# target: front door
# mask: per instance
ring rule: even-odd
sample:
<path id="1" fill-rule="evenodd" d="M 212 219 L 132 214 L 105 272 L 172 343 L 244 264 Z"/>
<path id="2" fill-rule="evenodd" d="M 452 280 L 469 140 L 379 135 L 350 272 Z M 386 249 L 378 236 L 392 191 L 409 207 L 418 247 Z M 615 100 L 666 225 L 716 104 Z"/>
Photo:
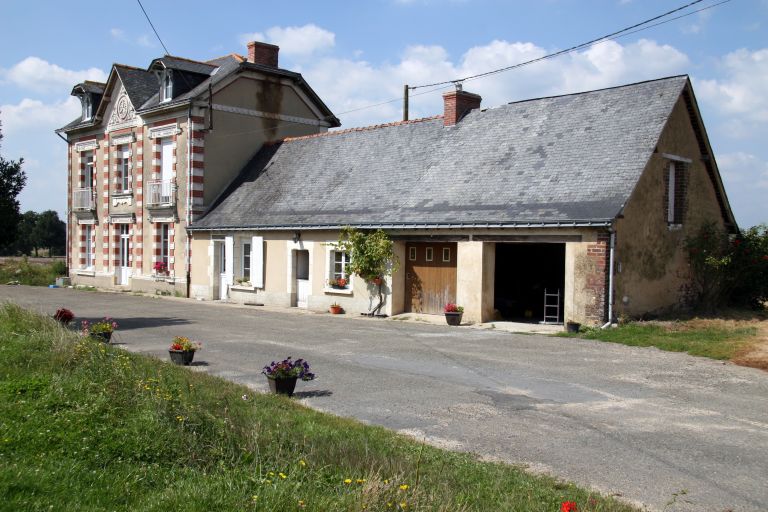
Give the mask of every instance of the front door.
<path id="1" fill-rule="evenodd" d="M 436 314 L 443 314 L 445 304 L 456 301 L 456 259 L 457 243 L 427 243 L 410 243 L 406 245 L 406 293 L 405 312 Z"/>
<path id="2" fill-rule="evenodd" d="M 127 285 L 130 276 L 131 266 L 130 237 L 130 226 L 127 224 L 120 224 L 120 259 L 119 282 L 120 285 Z"/>
<path id="3" fill-rule="evenodd" d="M 295 250 L 296 258 L 296 281 L 297 303 L 297 307 L 307 308 L 308 298 L 310 294 L 309 267 L 309 250 Z"/>

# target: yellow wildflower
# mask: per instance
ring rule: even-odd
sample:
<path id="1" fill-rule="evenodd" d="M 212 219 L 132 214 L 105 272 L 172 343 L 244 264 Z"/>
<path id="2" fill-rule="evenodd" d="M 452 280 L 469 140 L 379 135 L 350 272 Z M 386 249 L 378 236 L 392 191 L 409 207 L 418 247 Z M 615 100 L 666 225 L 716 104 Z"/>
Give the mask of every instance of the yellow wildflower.
<path id="1" fill-rule="evenodd" d="M 268 476 L 274 476 L 275 474 L 274 472 L 270 471 L 269 473 L 268 471 Z"/>
<path id="2" fill-rule="evenodd" d="M 287 477 L 284 473 L 280 472 L 279 475 L 280 478 L 282 479 L 286 479 Z"/>
<path id="3" fill-rule="evenodd" d="M 302 467 L 306 466 L 306 462 L 304 460 L 300 460 L 299 463 Z"/>
<path id="4" fill-rule="evenodd" d="M 400 503 L 401 510 L 402 509 L 406 509 L 408 505 L 407 506 L 407 502 L 404 501 Z"/>
<path id="5" fill-rule="evenodd" d="M 352 480 L 348 478 L 344 480 L 344 483 L 347 484 L 351 484 Z"/>
<path id="6" fill-rule="evenodd" d="M 366 480 L 364 479 L 358 479 L 357 478 L 356 483 L 361 484 L 366 482 Z"/>
<path id="7" fill-rule="evenodd" d="M 406 491 L 409 487 L 407 484 L 402 484 L 399 486 L 400 490 Z"/>
<path id="8" fill-rule="evenodd" d="M 298 502 L 298 506 L 302 508 L 305 507 L 305 502 L 303 500 L 299 500 Z"/>

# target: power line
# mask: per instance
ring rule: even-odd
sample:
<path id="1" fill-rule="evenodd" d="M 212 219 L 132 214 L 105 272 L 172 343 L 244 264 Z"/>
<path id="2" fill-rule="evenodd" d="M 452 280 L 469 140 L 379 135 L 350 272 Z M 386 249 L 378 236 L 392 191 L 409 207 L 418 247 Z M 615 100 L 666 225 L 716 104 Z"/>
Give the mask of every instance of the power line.
<path id="1" fill-rule="evenodd" d="M 731 1 L 732 0 L 722 0 L 714 4 L 656 23 L 648 25 L 652 21 L 658 20 L 699 3 L 704 0 L 695 0 L 695 1 L 662 14 L 612 33 L 572 47 L 567 49 L 514 65 L 458 79 L 415 86 L 408 86 L 409 90 L 428 87 L 435 87 L 430 90 L 409 95 L 413 97 L 418 96 L 449 88 L 456 83 L 485 77 L 514 69 L 559 56 L 609 41 L 624 37 L 710 9 Z M 337 114 L 341 115 L 402 101 L 402 96 L 388 100 L 344 111 Z"/>
<path id="2" fill-rule="evenodd" d="M 170 53 L 160 37 L 152 22 L 142 4 L 141 0 L 137 0 L 138 4 L 140 7 L 157 38 L 164 50 L 166 55 L 170 55 Z"/>

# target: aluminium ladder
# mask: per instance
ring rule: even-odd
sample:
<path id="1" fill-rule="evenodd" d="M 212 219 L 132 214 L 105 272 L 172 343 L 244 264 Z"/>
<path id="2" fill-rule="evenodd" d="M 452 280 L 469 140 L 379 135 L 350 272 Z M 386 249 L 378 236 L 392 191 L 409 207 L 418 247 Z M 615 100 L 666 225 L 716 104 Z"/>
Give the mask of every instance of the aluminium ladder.
<path id="1" fill-rule="evenodd" d="M 544 311 L 542 324 L 559 324 L 560 312 L 560 289 L 557 289 L 557 293 L 549 293 L 545 287 L 544 294 Z"/>

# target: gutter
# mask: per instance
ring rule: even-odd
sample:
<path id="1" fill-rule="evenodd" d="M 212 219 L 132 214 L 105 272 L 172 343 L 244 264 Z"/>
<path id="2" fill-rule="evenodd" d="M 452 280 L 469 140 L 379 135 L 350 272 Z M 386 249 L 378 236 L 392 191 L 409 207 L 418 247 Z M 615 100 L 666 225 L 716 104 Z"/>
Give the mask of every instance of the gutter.
<path id="1" fill-rule="evenodd" d="M 217 227 L 189 227 L 188 231 L 240 231 L 247 230 L 270 231 L 301 230 L 335 230 L 348 226 L 352 226 L 361 229 L 464 229 L 468 228 L 479 229 L 518 228 L 565 228 L 588 227 L 611 227 L 612 220 L 601 220 L 599 221 L 570 221 L 536 222 L 488 223 L 448 223 L 442 224 L 438 223 L 432 224 L 383 223 L 317 224 L 256 225 L 221 226 Z"/>

